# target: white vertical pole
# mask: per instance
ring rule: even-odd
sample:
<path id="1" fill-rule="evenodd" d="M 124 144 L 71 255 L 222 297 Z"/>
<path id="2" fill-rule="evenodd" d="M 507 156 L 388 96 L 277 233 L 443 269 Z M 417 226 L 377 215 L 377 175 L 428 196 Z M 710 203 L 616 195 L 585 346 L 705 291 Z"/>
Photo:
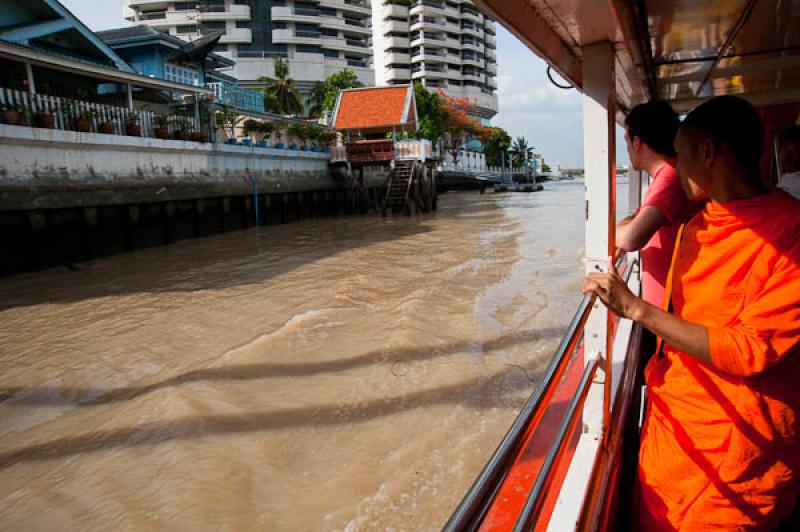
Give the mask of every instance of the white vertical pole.
<path id="1" fill-rule="evenodd" d="M 134 110 L 133 95 L 133 88 L 132 84 L 128 83 L 126 87 L 127 87 L 127 104 L 129 112 Z"/>
<path id="2" fill-rule="evenodd" d="M 615 163 L 615 65 L 613 48 L 608 41 L 583 47 L 583 75 L 584 155 L 587 215 L 585 236 L 586 272 L 607 271 L 607 259 L 615 253 L 616 172 Z M 605 361 L 603 374 L 590 393 L 595 396 L 600 392 L 603 399 L 602 412 L 584 410 L 584 418 L 590 432 L 601 435 L 607 424 L 611 387 L 611 360 L 610 315 L 606 308 L 597 300 L 585 328 L 584 345 L 586 353 L 598 352 Z"/>
<path id="3" fill-rule="evenodd" d="M 28 89 L 30 94 L 36 94 L 36 88 L 34 76 L 31 63 L 25 63 L 25 67 L 28 84 Z"/>

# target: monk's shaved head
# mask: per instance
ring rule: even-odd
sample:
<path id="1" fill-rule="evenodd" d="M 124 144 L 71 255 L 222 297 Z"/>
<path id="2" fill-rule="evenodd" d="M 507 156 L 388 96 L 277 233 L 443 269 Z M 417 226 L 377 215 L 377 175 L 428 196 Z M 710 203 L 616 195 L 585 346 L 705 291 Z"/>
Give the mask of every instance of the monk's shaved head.
<path id="1" fill-rule="evenodd" d="M 754 107 L 745 100 L 734 96 L 722 96 L 711 99 L 696 108 L 684 119 L 679 132 L 693 141 L 709 139 L 720 150 L 725 149 L 752 176 L 758 178 L 759 168 L 764 142 L 764 129 L 760 118 Z"/>

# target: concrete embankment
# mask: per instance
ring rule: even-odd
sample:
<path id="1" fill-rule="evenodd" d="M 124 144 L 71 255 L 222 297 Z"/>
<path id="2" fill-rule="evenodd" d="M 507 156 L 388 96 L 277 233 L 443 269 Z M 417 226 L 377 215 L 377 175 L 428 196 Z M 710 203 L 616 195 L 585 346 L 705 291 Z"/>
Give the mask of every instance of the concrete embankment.
<path id="1" fill-rule="evenodd" d="M 286 223 L 312 217 L 351 214 L 357 210 L 352 192 L 329 173 L 327 153 L 152 139 L 0 125 L 0 242 L 4 251 L 0 263 L 0 275 L 76 263 L 139 248 L 250 227 L 258 221 L 260 225 Z M 379 204 L 386 176 L 379 172 L 366 176 L 367 199 Z"/>

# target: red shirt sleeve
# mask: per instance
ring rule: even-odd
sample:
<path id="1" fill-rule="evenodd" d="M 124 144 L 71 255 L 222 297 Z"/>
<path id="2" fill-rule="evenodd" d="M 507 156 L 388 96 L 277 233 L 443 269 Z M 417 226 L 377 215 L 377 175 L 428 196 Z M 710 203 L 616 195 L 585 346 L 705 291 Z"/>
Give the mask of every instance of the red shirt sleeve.
<path id="1" fill-rule="evenodd" d="M 670 225 L 674 225 L 683 221 L 691 211 L 692 204 L 687 197 L 681 185 L 679 176 L 676 169 L 670 165 L 665 165 L 656 175 L 646 193 L 642 206 L 651 206 L 659 209 L 666 218 Z"/>

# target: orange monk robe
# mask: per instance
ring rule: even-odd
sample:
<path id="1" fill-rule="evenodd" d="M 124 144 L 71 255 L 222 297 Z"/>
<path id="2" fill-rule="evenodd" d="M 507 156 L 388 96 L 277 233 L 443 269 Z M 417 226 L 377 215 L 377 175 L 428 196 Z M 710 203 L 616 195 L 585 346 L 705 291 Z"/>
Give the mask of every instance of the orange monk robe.
<path id="1" fill-rule="evenodd" d="M 711 202 L 687 224 L 672 267 L 673 312 L 684 319 L 707 326 L 712 365 L 702 362 L 666 343 L 663 356 L 653 357 L 646 370 L 649 404 L 642 436 L 639 467 L 641 530 L 702 530 L 710 528 L 767 530 L 793 510 L 800 487 L 800 442 L 798 438 L 798 416 L 800 404 L 800 202 L 781 192 L 722 204 Z"/>

